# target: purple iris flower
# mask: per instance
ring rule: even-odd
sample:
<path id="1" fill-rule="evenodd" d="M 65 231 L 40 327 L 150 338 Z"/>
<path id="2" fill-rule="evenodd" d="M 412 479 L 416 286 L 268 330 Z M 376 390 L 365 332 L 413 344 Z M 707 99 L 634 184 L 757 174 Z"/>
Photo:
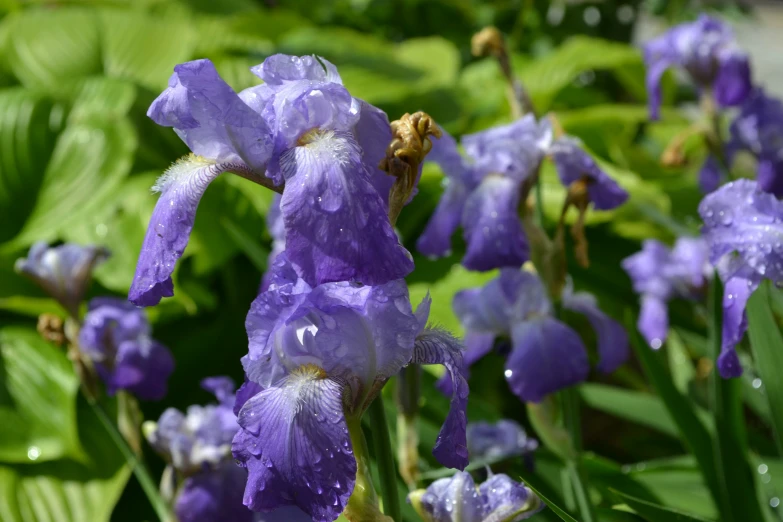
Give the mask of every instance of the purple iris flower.
<path id="1" fill-rule="evenodd" d="M 465 364 L 470 365 L 491 351 L 497 337 L 511 338 L 511 349 L 506 362 L 505 376 L 513 392 L 523 401 L 540 402 L 546 395 L 585 380 L 590 368 L 584 343 L 575 331 L 552 316 L 552 307 L 543 285 L 537 276 L 528 272 L 514 269 L 503 269 L 498 277 L 482 287 L 461 291 L 455 297 L 453 303 L 454 310 L 466 330 L 466 342 Z M 561 298 L 563 307 L 585 315 L 596 332 L 599 357 L 598 370 L 605 373 L 612 372 L 626 360 L 629 354 L 627 335 L 621 325 L 600 311 L 593 296 L 584 292 L 574 293 L 568 287 Z"/>
<path id="2" fill-rule="evenodd" d="M 16 261 L 15 266 L 16 271 L 29 277 L 54 298 L 74 317 L 78 317 L 79 306 L 92 279 L 92 271 L 99 264 L 107 259 L 109 255 L 108 251 L 102 247 L 92 246 L 83 246 L 75 244 L 65 244 L 50 248 L 45 242 L 37 242 L 31 247 L 27 258 L 21 258 Z"/>
<path id="3" fill-rule="evenodd" d="M 742 150 L 750 151 L 758 160 L 757 177 L 759 187 L 763 190 L 773 194 L 778 198 L 783 197 L 783 104 L 779 99 L 767 96 L 762 88 L 756 88 L 740 108 L 740 112 L 730 126 L 731 138 L 727 149 L 732 153 Z"/>
<path id="4" fill-rule="evenodd" d="M 677 67 L 687 72 L 693 82 L 701 89 L 711 89 L 714 93 L 717 102 L 723 106 L 736 106 L 743 102 L 752 89 L 750 68 L 748 56 L 737 47 L 732 30 L 719 20 L 706 15 L 700 15 L 696 21 L 679 25 L 646 43 L 644 47 L 644 59 L 647 67 L 646 82 L 649 99 L 648 103 L 652 120 L 658 118 L 661 101 L 661 93 L 660 82 L 663 74 L 669 67 Z"/>
<path id="5" fill-rule="evenodd" d="M 761 190 L 757 182 L 744 179 L 726 184 L 704 198 L 699 206 L 699 212 L 705 224 L 701 232 L 709 248 L 709 259 L 716 268 L 724 284 L 722 339 L 722 350 L 717 362 L 718 369 L 724 378 L 740 376 L 742 369 L 734 349 L 741 340 L 747 328 L 745 309 L 748 299 L 764 278 L 777 283 L 783 282 L 783 203 L 770 193 Z"/>
<path id="6" fill-rule="evenodd" d="M 641 309 L 637 327 L 652 348 L 657 349 L 661 347 L 667 336 L 669 325 L 667 303 L 674 298 L 697 300 L 703 297 L 705 286 L 713 272 L 708 259 L 708 246 L 702 238 L 694 238 L 682 237 L 677 240 L 672 250 L 658 240 L 647 240 L 643 242 L 641 251 L 623 260 L 622 265 L 632 280 L 634 290 L 641 295 Z"/>
<path id="7" fill-rule="evenodd" d="M 582 148 L 578 140 L 568 136 L 564 136 L 557 139 L 552 145 L 549 151 L 553 158 L 561 183 L 567 188 L 576 182 L 584 181 L 587 186 L 588 199 L 599 210 L 611 210 L 623 204 L 628 198 L 628 193 L 623 189 L 599 167 L 595 160 Z"/>
<path id="8" fill-rule="evenodd" d="M 143 312 L 124 299 L 103 297 L 91 300 L 79 336 L 80 348 L 92 361 L 99 375 L 106 385 L 108 394 L 112 395 L 119 389 L 128 390 L 140 398 L 148 400 L 161 400 L 167 392 L 167 381 L 174 368 L 174 361 L 169 349 L 150 337 L 151 328 Z"/>
<path id="9" fill-rule="evenodd" d="M 465 472 L 457 472 L 453 477 L 436 480 L 424 490 L 415 491 L 409 495 L 408 499 L 425 522 L 460 522 L 517 521 L 527 519 L 543 509 L 544 505 L 536 495 L 522 483 L 518 482 L 503 474 L 493 475 L 477 487 L 471 475 Z"/>
<path id="10" fill-rule="evenodd" d="M 249 354 L 242 359 L 248 381 L 240 391 L 238 420 L 241 427 L 233 442 L 233 455 L 250 472 L 243 502 L 253 510 L 268 511 L 295 504 L 317 521 L 332 521 L 341 514 L 353 490 L 357 468 L 347 424 L 357 420 L 388 379 L 409 363 L 444 365 L 450 373 L 454 389 L 452 405 L 433 452 L 444 465 L 462 468 L 468 463 L 465 437 L 467 384 L 462 376 L 461 345 L 447 333 L 425 326 L 429 310 L 428 299 L 413 313 L 404 281 L 398 279 L 375 287 L 346 282 L 326 283 L 313 288 L 301 279 L 294 282 L 274 277 L 275 282 L 253 302 L 246 323 L 249 340 Z"/>
<path id="11" fill-rule="evenodd" d="M 532 454 L 538 447 L 538 441 L 527 435 L 523 427 L 511 420 L 504 419 L 494 423 L 482 422 L 468 423 L 467 428 L 467 439 L 470 458 L 479 460 L 501 459 Z"/>
<path id="12" fill-rule="evenodd" d="M 713 154 L 709 154 L 699 171 L 698 178 L 699 187 L 703 193 L 707 194 L 717 189 L 720 184 L 722 176 L 720 162 Z"/>
<path id="13" fill-rule="evenodd" d="M 518 216 L 522 184 L 535 170 L 540 163 L 551 141 L 551 128 L 546 120 L 538 122 L 531 114 L 510 124 L 463 137 L 462 142 L 467 157 L 461 155 L 453 138 L 444 132 L 442 138 L 435 140 L 427 159 L 439 164 L 445 175 L 445 190 L 435 211 L 417 243 L 417 249 L 425 255 L 437 257 L 448 255 L 451 247 L 451 236 L 460 225 L 468 248 L 461 264 L 472 270 L 485 271 L 500 267 L 520 267 L 530 257 L 527 241 Z"/>
<path id="14" fill-rule="evenodd" d="M 220 77 L 211 61 L 204 59 L 177 65 L 166 89 L 153 103 L 147 114 L 158 124 L 172 127 L 195 154 L 174 164 L 153 188 L 162 194 L 152 216 L 128 297 L 135 305 L 150 306 L 174 294 L 171 275 L 188 242 L 199 201 L 209 184 L 227 170 L 269 186 L 285 187 L 280 205 L 286 236 L 288 258 L 299 275 L 311 285 L 342 280 L 356 280 L 366 284 L 381 284 L 407 275 L 414 267 L 409 254 L 400 244 L 387 218 L 388 189 L 394 181 L 376 167 L 392 135 L 384 112 L 348 94 L 333 64 L 319 58 L 274 55 L 250 70 L 266 82 L 236 94 Z"/>

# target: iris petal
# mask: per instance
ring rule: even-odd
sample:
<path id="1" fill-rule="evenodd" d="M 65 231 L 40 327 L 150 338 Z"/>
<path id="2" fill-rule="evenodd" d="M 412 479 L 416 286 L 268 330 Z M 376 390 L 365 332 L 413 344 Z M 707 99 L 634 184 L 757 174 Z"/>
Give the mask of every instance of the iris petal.
<path id="1" fill-rule="evenodd" d="M 628 340 L 628 336 L 623 326 L 601 311 L 594 296 L 585 292 L 580 292 L 569 294 L 564 294 L 562 304 L 566 308 L 582 314 L 587 318 L 595 331 L 597 339 L 597 347 L 600 359 L 597 366 L 598 370 L 604 373 L 610 373 L 626 362 L 630 355 Z"/>

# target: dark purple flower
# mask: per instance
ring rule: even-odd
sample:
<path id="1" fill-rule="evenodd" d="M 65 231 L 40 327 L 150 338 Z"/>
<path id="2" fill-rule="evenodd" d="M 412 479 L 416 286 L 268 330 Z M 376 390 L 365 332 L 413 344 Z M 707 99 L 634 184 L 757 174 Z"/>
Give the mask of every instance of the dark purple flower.
<path id="1" fill-rule="evenodd" d="M 698 179 L 699 187 L 703 193 L 707 194 L 715 190 L 720 185 L 721 177 L 722 177 L 720 165 L 718 159 L 710 153 L 699 171 Z"/>
<path id="2" fill-rule="evenodd" d="M 477 487 L 470 474 L 465 472 L 457 472 L 454 476 L 437 480 L 428 486 L 426 490 L 416 490 L 407 497 L 419 515 L 427 522 L 458 522 L 517 521 L 529 518 L 542 509 L 544 505 L 533 492 L 522 483 L 515 481 L 503 474 L 492 475 L 483 483 Z"/>
<path id="3" fill-rule="evenodd" d="M 589 199 L 597 210 L 611 210 L 623 204 L 628 198 L 628 193 L 623 189 L 607 174 L 600 168 L 593 158 L 582 149 L 578 140 L 567 136 L 563 136 L 557 139 L 552 145 L 550 149 L 561 183 L 567 188 L 576 182 L 585 180 Z"/>
<path id="4" fill-rule="evenodd" d="M 663 73 L 671 67 L 677 67 L 687 72 L 694 83 L 701 89 L 712 89 L 718 103 L 724 106 L 734 106 L 742 103 L 752 89 L 750 68 L 748 56 L 737 47 L 733 33 L 729 27 L 718 20 L 706 15 L 701 15 L 696 21 L 679 25 L 646 43 L 644 47 L 644 58 L 647 69 L 646 80 L 651 118 L 658 119 L 661 100 L 661 92 L 660 83 Z"/>
<path id="5" fill-rule="evenodd" d="M 759 186 L 762 190 L 773 194 L 778 198 L 783 197 L 783 142 L 783 101 L 767 96 L 761 88 L 756 88 L 741 106 L 740 112 L 730 126 L 731 138 L 728 148 L 733 153 L 742 150 L 751 152 L 757 158 L 757 178 Z"/>
<path id="6" fill-rule="evenodd" d="M 467 428 L 467 438 L 469 453 L 472 459 L 484 460 L 493 459 L 504 459 L 509 457 L 527 455 L 535 451 L 538 447 L 538 441 L 527 435 L 523 427 L 511 420 L 504 419 L 494 423 L 482 422 L 468 423 Z"/>
<path id="7" fill-rule="evenodd" d="M 174 508 L 178 522 L 252 522 L 255 514 L 242 504 L 242 494 L 244 485 L 247 478 L 247 472 L 230 460 L 223 460 L 213 469 L 206 470 L 188 477 L 184 480 L 176 498 Z"/>
<path id="8" fill-rule="evenodd" d="M 462 378 L 460 344 L 443 332 L 425 328 L 428 301 L 413 314 L 404 280 L 398 280 L 374 287 L 345 282 L 325 283 L 313 289 L 303 280 L 294 282 L 274 283 L 253 302 L 246 323 L 250 347 L 242 362 L 249 380 L 256 384 L 257 393 L 249 398 L 250 385 L 246 383 L 238 416 L 241 429 L 233 441 L 233 454 L 250 472 L 243 502 L 255 511 L 270 511 L 282 506 L 296 505 L 318 521 L 335 520 L 343 510 L 353 490 L 357 467 L 346 419 L 359 417 L 387 380 L 408 363 L 444 364 L 451 373 L 456 391 L 449 414 L 433 453 L 447 465 L 464 466 L 467 462 L 464 434 L 467 387 Z"/>
<path id="9" fill-rule="evenodd" d="M 498 277 L 481 288 L 462 291 L 455 296 L 453 304 L 454 310 L 466 330 L 467 353 L 476 353 L 467 360 L 472 362 L 491 349 L 491 339 L 498 336 L 510 337 L 511 349 L 506 362 L 505 376 L 514 393 L 524 401 L 539 402 L 548 394 L 582 381 L 588 376 L 589 364 L 585 347 L 577 332 L 552 317 L 552 306 L 538 277 L 528 272 L 504 268 Z M 563 305 L 587 316 L 597 334 L 600 361 L 598 367 L 600 371 L 611 372 L 621 364 L 628 356 L 627 338 L 620 325 L 600 311 L 591 295 L 582 293 L 572 294 L 569 289 L 563 296 Z"/>
<path id="10" fill-rule="evenodd" d="M 643 242 L 641 251 L 623 260 L 622 266 L 629 275 L 633 283 L 634 290 L 641 295 L 641 309 L 637 327 L 649 344 L 655 349 L 660 348 L 666 339 L 669 325 L 667 302 L 676 297 L 693 300 L 699 299 L 712 272 L 709 262 L 707 244 L 703 239 L 682 237 L 677 240 L 672 250 L 658 240 L 647 240 Z"/>
<path id="11" fill-rule="evenodd" d="M 462 264 L 473 270 L 488 270 L 500 267 L 520 267 L 528 258 L 528 246 L 518 215 L 522 184 L 538 166 L 551 142 L 551 130 L 547 120 L 538 121 L 531 115 L 510 124 L 463 137 L 462 141 L 467 157 L 461 155 L 453 138 L 443 131 L 443 138 L 434 141 L 427 159 L 439 164 L 445 175 L 445 191 L 426 228 L 418 240 L 417 247 L 423 254 L 435 257 L 447 255 L 451 247 L 451 236 L 461 224 L 467 245 L 467 252 Z"/>
<path id="12" fill-rule="evenodd" d="M 702 230 L 702 234 L 709 248 L 709 259 L 716 268 L 724 283 L 722 349 L 716 365 L 724 378 L 739 376 L 743 372 L 734 348 L 741 340 L 747 328 L 745 309 L 749 297 L 763 279 L 768 279 L 776 283 L 783 282 L 783 203 L 770 193 L 762 191 L 757 182 L 743 179 L 726 184 L 704 198 L 699 206 L 699 212 L 705 224 Z"/>
<path id="13" fill-rule="evenodd" d="M 414 267 L 409 254 L 400 244 L 387 218 L 388 177 L 376 166 L 391 136 L 385 113 L 349 95 L 331 62 L 311 56 L 297 57 L 275 54 L 251 70 L 266 82 L 237 94 L 220 78 L 209 59 L 177 65 L 168 87 L 153 103 L 148 113 L 157 124 L 172 126 L 195 154 L 174 164 L 154 187 L 161 195 L 151 219 L 129 294 L 130 300 L 141 307 L 157 304 L 161 298 L 174 295 L 171 275 L 188 242 L 200 200 L 208 185 L 222 173 L 230 171 L 266 184 L 286 185 L 280 205 L 290 262 L 299 275 L 312 285 L 339 280 L 356 280 L 368 284 L 381 284 L 407 275 Z"/>
<path id="14" fill-rule="evenodd" d="M 33 280 L 43 289 L 60 303 L 74 317 L 78 316 L 79 307 L 86 291 L 92 279 L 92 271 L 97 265 L 106 260 L 109 254 L 107 250 L 101 247 L 72 244 L 65 244 L 50 248 L 43 242 L 37 242 L 31 247 L 27 258 L 19 258 L 15 264 L 15 270 Z"/>
<path id="15" fill-rule="evenodd" d="M 106 385 L 108 394 L 112 395 L 120 389 L 128 390 L 140 398 L 148 400 L 158 400 L 163 398 L 167 391 L 167 381 L 174 369 L 174 361 L 169 349 L 150 337 L 151 328 L 143 312 L 124 299 L 106 297 L 93 299 L 89 304 L 89 310 L 84 319 L 84 323 L 79 333 L 79 342 L 81 350 L 91 359 L 99 375 Z"/>
<path id="16" fill-rule="evenodd" d="M 226 377 L 213 377 L 202 380 L 202 388 L 214 393 L 219 402 L 205 406 L 191 405 L 184 414 L 175 408 L 168 408 L 161 416 L 157 423 L 145 423 L 145 434 L 151 446 L 180 472 L 187 475 L 209 468 L 216 468 L 224 461 L 231 458 L 231 442 L 239 427 L 233 409 L 235 398 L 233 381 Z"/>

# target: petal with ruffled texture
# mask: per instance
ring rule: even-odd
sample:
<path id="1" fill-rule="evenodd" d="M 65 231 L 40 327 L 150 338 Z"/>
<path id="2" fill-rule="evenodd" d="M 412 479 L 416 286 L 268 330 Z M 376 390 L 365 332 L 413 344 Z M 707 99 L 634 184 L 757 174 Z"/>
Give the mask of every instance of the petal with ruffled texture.
<path id="1" fill-rule="evenodd" d="M 313 133 L 308 143 L 287 151 L 281 161 L 285 176 L 288 180 L 281 202 L 281 209 L 286 227 L 286 254 L 302 278 L 312 285 L 333 281 L 345 281 L 356 280 L 369 285 L 378 285 L 403 277 L 412 271 L 413 265 L 408 253 L 399 243 L 386 214 L 386 207 L 370 182 L 367 170 L 362 161 L 361 151 L 350 134 L 337 132 Z"/>
<path id="2" fill-rule="evenodd" d="M 490 477 L 480 485 L 480 492 L 484 500 L 488 514 L 484 522 L 520 521 L 531 517 L 543 508 L 544 504 L 538 501 L 532 491 L 523 484 L 512 479 L 504 474 L 497 474 Z M 519 512 L 524 510 L 524 514 Z"/>
<path id="3" fill-rule="evenodd" d="M 444 365 L 452 381 L 452 395 L 450 409 L 433 448 L 433 454 L 439 462 L 445 466 L 463 470 L 468 463 L 468 455 L 466 435 L 466 411 L 469 392 L 468 384 L 463 374 L 462 346 L 460 342 L 449 333 L 440 329 L 432 328 L 425 328 L 417 337 L 415 342 L 412 362 L 418 364 L 440 364 Z"/>
<path id="4" fill-rule="evenodd" d="M 169 87 L 152 103 L 147 115 L 159 125 L 172 127 L 194 153 L 217 162 L 240 162 L 250 166 L 256 173 L 262 173 L 272 151 L 272 134 L 264 118 L 248 106 L 219 75 L 211 61 L 203 59 L 177 65 L 169 81 Z"/>
<path id="5" fill-rule="evenodd" d="M 597 347 L 599 355 L 598 370 L 604 373 L 610 373 L 626 362 L 630 355 L 628 336 L 622 325 L 601 311 L 594 296 L 585 292 L 579 292 L 568 294 L 564 293 L 562 303 L 565 308 L 580 313 L 586 317 L 595 331 L 597 340 Z"/>
<path id="6" fill-rule="evenodd" d="M 704 198 L 699 206 L 699 212 L 705 224 L 702 233 L 710 248 L 710 259 L 714 265 L 726 254 L 736 252 L 746 264 L 760 275 L 775 281 L 783 281 L 783 203 L 770 194 L 760 190 L 756 182 L 744 179 L 726 184 Z"/>
<path id="7" fill-rule="evenodd" d="M 523 401 L 539 402 L 547 395 L 585 380 L 589 372 L 589 363 L 583 342 L 575 331 L 557 320 L 547 317 L 542 317 L 517 324 L 512 331 L 513 348 L 506 364 L 505 376 L 513 392 Z"/>
<path id="8" fill-rule="evenodd" d="M 420 507 L 423 511 L 422 516 L 432 522 L 482 522 L 486 514 L 485 507 L 480 494 L 470 474 L 466 472 L 457 472 L 452 477 L 439 479 L 429 485 L 419 499 Z"/>
<path id="9" fill-rule="evenodd" d="M 250 472 L 244 498 L 244 504 L 256 511 L 270 511 L 283 506 L 296 505 L 317 521 L 331 521 L 336 519 L 343 510 L 353 490 L 357 468 L 343 410 L 341 385 L 323 376 L 323 371 L 313 367 L 305 367 L 287 377 L 273 387 L 263 390 L 244 405 L 238 419 L 242 429 L 234 439 L 233 448 L 234 456 Z"/>
<path id="10" fill-rule="evenodd" d="M 526 237 L 518 215 L 520 192 L 519 184 L 508 178 L 497 176 L 488 176 L 470 195 L 465 204 L 462 217 L 462 224 L 467 248 L 462 264 L 470 270 L 485 271 L 503 267 L 521 267 L 523 263 L 529 259 L 529 250 Z"/>

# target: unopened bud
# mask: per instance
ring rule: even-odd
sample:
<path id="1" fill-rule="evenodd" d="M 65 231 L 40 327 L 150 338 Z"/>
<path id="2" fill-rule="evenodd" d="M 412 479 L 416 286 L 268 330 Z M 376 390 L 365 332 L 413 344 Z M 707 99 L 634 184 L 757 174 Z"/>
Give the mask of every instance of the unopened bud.
<path id="1" fill-rule="evenodd" d="M 47 341 L 62 346 L 66 340 L 64 329 L 64 322 L 62 318 L 54 314 L 44 313 L 38 317 L 37 328 L 38 333 Z"/>
<path id="2" fill-rule="evenodd" d="M 497 28 L 493 26 L 489 26 L 474 34 L 471 41 L 471 50 L 473 55 L 478 57 L 487 56 L 499 57 L 507 53 L 503 36 Z"/>

